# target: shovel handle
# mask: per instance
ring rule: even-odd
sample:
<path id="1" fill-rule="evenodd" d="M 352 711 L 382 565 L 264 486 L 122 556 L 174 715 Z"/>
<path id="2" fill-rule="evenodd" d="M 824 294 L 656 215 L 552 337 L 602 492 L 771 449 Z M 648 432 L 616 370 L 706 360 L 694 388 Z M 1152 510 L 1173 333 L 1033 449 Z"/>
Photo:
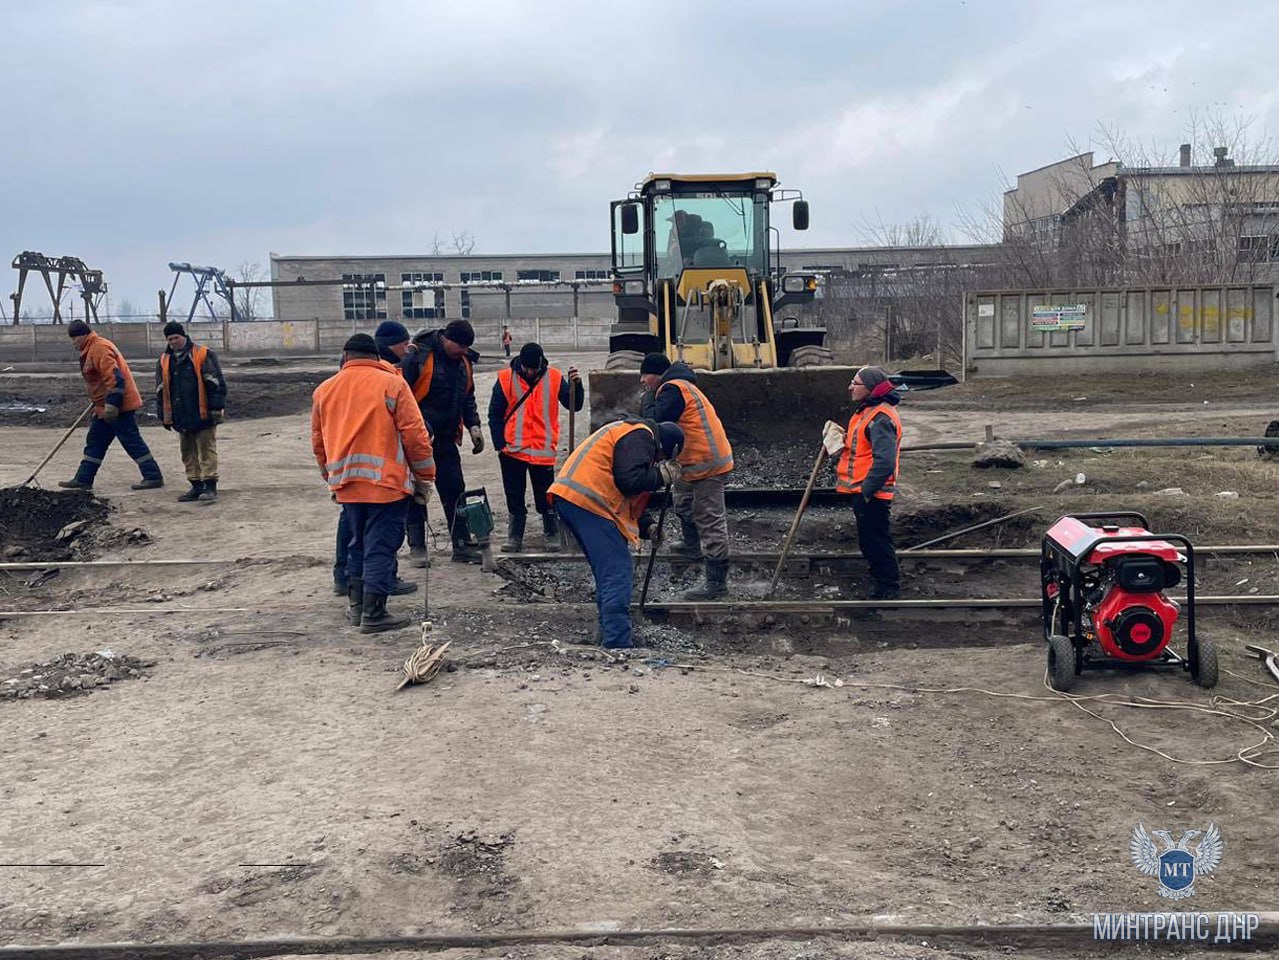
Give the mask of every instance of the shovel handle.
<path id="1" fill-rule="evenodd" d="M 91 401 L 83 410 L 57 443 L 36 468 L 30 476 L 19 485 L 20 489 L 30 484 L 58 451 L 83 420 L 94 408 L 94 404 Z"/>

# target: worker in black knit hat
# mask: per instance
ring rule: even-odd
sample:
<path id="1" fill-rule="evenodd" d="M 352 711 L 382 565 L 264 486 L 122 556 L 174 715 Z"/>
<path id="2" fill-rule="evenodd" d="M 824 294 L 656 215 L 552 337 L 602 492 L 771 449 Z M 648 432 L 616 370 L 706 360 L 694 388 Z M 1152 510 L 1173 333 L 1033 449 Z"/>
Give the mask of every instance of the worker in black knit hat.
<path id="1" fill-rule="evenodd" d="M 226 383 L 217 356 L 212 350 L 191 340 L 180 322 L 169 322 L 162 328 L 168 345 L 157 361 L 155 372 L 155 394 L 157 414 L 166 430 L 176 431 L 179 436 L 181 454 L 190 488 L 177 499 L 181 502 L 216 501 L 219 475 L 215 428 L 225 417 Z"/>
<path id="2" fill-rule="evenodd" d="M 500 371 L 492 391 L 488 412 L 490 435 L 498 453 L 509 517 L 508 534 L 503 546 L 503 553 L 518 553 L 522 548 L 528 512 L 525 500 L 528 479 L 532 482 L 534 507 L 542 519 L 545 550 L 552 552 L 559 549 L 557 516 L 550 508 L 547 493 L 554 478 L 560 435 L 560 407 L 579 411 L 583 408 L 585 393 L 577 367 L 569 366 L 566 376 L 550 366 L 540 345 L 529 341 L 506 369 Z"/>
<path id="3" fill-rule="evenodd" d="M 402 359 L 400 366 L 433 437 L 437 473 L 436 482 L 452 541 L 452 559 L 457 562 L 480 563 L 482 558 L 479 550 L 469 546 L 469 534 L 464 521 L 456 518 L 457 501 L 465 489 L 459 446 L 469 431 L 473 454 L 479 454 L 485 447 L 475 398 L 473 365 L 480 357 L 472 348 L 476 335 L 467 320 L 454 320 L 441 329 L 421 332 L 413 338 L 414 350 Z M 408 537 L 413 565 L 427 565 L 424 510 L 413 508 L 408 516 Z"/>

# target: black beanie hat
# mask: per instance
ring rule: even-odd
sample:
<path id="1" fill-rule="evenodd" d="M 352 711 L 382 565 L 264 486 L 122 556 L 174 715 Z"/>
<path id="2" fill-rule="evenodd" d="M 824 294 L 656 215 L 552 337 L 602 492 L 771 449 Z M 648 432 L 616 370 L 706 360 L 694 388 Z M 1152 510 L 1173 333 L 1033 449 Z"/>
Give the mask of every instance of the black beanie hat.
<path id="1" fill-rule="evenodd" d="M 643 359 L 640 370 L 641 374 L 664 374 L 672 364 L 663 353 L 657 352 L 646 354 Z"/>
<path id="2" fill-rule="evenodd" d="M 353 335 L 344 343 L 343 351 L 353 353 L 377 356 L 379 351 L 374 338 L 365 333 L 358 333 Z"/>
<path id="3" fill-rule="evenodd" d="M 467 320 L 454 320 L 445 327 L 443 334 L 446 338 L 464 347 L 470 348 L 476 339 L 472 325 Z"/>
<path id="4" fill-rule="evenodd" d="M 166 323 L 163 329 L 163 334 L 166 338 L 173 335 L 177 335 L 186 336 L 186 332 L 182 324 L 176 321 L 171 321 Z"/>
<path id="5" fill-rule="evenodd" d="M 545 355 L 542 347 L 537 342 L 528 342 L 521 347 L 518 357 L 519 364 L 527 370 L 534 371 L 540 369 L 545 362 Z"/>
<path id="6" fill-rule="evenodd" d="M 376 329 L 374 336 L 378 346 L 391 346 L 409 341 L 410 337 L 408 330 L 402 323 L 392 320 L 384 320 Z"/>
<path id="7" fill-rule="evenodd" d="M 665 457 L 674 458 L 682 448 L 685 441 L 685 435 L 681 427 L 672 422 L 663 422 L 658 425 L 658 439 Z"/>
<path id="8" fill-rule="evenodd" d="M 92 332 L 90 327 L 85 321 L 79 320 L 75 320 L 68 325 L 68 336 L 72 338 L 88 334 Z"/>

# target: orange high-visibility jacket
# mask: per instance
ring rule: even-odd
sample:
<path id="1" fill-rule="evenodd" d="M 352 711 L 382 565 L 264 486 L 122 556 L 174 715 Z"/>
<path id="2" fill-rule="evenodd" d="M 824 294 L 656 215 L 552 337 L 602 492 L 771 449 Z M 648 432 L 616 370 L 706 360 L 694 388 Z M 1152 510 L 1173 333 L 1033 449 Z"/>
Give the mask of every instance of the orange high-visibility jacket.
<path id="1" fill-rule="evenodd" d="M 699 388 L 686 380 L 674 379 L 659 384 L 657 391 L 675 388 L 683 394 L 684 408 L 678 422 L 685 435 L 684 445 L 677 458 L 683 469 L 681 480 L 694 481 L 731 472 L 734 466 L 732 449 L 720 420 L 713 406 Z"/>
<path id="2" fill-rule="evenodd" d="M 80 369 L 95 409 L 95 415 L 102 416 L 108 396 L 119 393 L 122 399 L 118 405 L 121 412 L 136 411 L 142 407 L 142 399 L 130 369 L 123 356 L 112 342 L 91 331 L 85 338 L 79 350 Z"/>
<path id="3" fill-rule="evenodd" d="M 559 397 L 564 375 L 549 366 L 530 391 L 527 382 L 509 367 L 498 373 L 498 382 L 505 396 L 508 414 L 518 402 L 520 407 L 507 417 L 504 428 L 505 445 L 502 454 L 533 464 L 550 465 L 555 464 L 560 430 Z M 531 393 L 526 399 L 520 399 Z"/>
<path id="4" fill-rule="evenodd" d="M 836 492 L 846 494 L 859 494 L 873 463 L 873 450 L 868 434 L 868 429 L 872 420 L 879 416 L 887 416 L 895 426 L 898 444 L 898 450 L 891 475 L 880 489 L 874 492 L 873 497 L 888 501 L 893 500 L 899 470 L 902 427 L 898 412 L 893 404 L 883 403 L 867 407 L 853 414 L 846 430 L 844 448 L 837 465 Z"/>
<path id="5" fill-rule="evenodd" d="M 198 387 L 199 420 L 204 421 L 209 419 L 207 392 L 203 376 L 203 365 L 208 352 L 207 347 L 192 342 L 190 346 L 191 360 Z M 167 351 L 160 356 L 160 366 L 162 378 L 162 422 L 167 425 L 173 425 L 171 383 L 171 354 Z"/>
<path id="6" fill-rule="evenodd" d="M 321 471 L 339 502 L 387 503 L 412 495 L 414 478 L 433 482 L 436 472 L 431 442 L 420 411 L 408 386 L 398 372 L 376 359 L 356 359 L 347 361 L 339 372 L 322 383 L 313 393 L 312 448 Z"/>
<path id="7" fill-rule="evenodd" d="M 557 497 L 599 516 L 612 520 L 625 538 L 632 543 L 639 543 L 639 521 L 649 500 L 649 493 L 627 498 L 617 487 L 613 474 L 613 453 L 618 442 L 627 435 L 637 430 L 653 431 L 646 423 L 632 421 L 617 421 L 605 425 L 585 439 L 568 458 L 556 479 L 549 488 L 548 497 L 552 502 Z"/>

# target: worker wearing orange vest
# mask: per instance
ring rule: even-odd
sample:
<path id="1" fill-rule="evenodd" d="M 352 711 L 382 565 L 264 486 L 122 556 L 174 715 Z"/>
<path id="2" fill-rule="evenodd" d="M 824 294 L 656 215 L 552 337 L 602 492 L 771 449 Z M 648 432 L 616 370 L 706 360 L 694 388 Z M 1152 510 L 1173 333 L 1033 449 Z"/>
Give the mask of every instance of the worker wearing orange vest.
<path id="1" fill-rule="evenodd" d="M 407 383 L 396 370 L 379 359 L 377 345 L 368 334 L 357 334 L 346 340 L 341 371 L 324 381 L 313 393 L 312 449 L 334 499 L 342 505 L 352 536 L 347 553 L 348 619 L 364 633 L 374 633 L 406 626 L 409 618 L 392 616 L 386 609 L 387 596 L 393 591 L 395 555 L 404 538 L 407 509 L 410 498 L 427 499 L 436 473 L 431 440 Z"/>
<path id="2" fill-rule="evenodd" d="M 696 384 L 696 373 L 683 362 L 671 363 L 663 353 L 649 353 L 641 363 L 641 380 L 647 391 L 640 413 L 657 420 L 677 422 L 685 434 L 685 442 L 679 457 L 684 473 L 674 487 L 674 504 L 682 532 L 682 542 L 674 547 L 674 551 L 690 558 L 705 556 L 705 578 L 703 583 L 683 595 L 687 600 L 712 600 L 727 594 L 729 542 L 725 494 L 726 481 L 734 466 L 732 449 L 723 426 L 711 402 Z"/>
<path id="3" fill-rule="evenodd" d="M 77 319 L 68 326 L 67 332 L 78 350 L 80 369 L 93 405 L 93 418 L 88 429 L 82 460 L 73 479 L 58 482 L 62 488 L 90 490 L 110 444 L 117 438 L 141 472 L 141 480 L 131 486 L 135 491 L 163 487 L 163 477 L 159 466 L 139 430 L 135 414 L 143 405 L 140 393 L 125 358 L 114 344 L 94 332 L 86 322 Z"/>
<path id="4" fill-rule="evenodd" d="M 585 393 L 577 369 L 570 365 L 566 376 L 550 366 L 540 344 L 525 343 L 507 370 L 500 371 L 492 391 L 488 412 L 490 434 L 498 456 L 509 517 L 508 533 L 502 552 L 515 553 L 521 551 L 528 513 L 525 501 L 527 481 L 531 478 L 535 508 L 542 519 L 546 551 L 559 550 L 556 514 L 550 509 L 547 493 L 554 478 L 560 432 L 560 406 L 580 411 L 584 404 Z"/>
<path id="5" fill-rule="evenodd" d="M 634 646 L 630 609 L 635 569 L 631 549 L 642 538 L 658 544 L 662 534 L 646 509 L 651 492 L 662 489 L 677 479 L 682 469 L 675 459 L 685 438 L 676 424 L 632 419 L 610 422 L 587 437 L 569 456 L 552 485 L 548 495 L 561 521 L 582 547 L 595 581 L 600 641 L 605 648 L 628 648 Z"/>
<path id="6" fill-rule="evenodd" d="M 478 564 L 482 558 L 479 550 L 470 546 L 470 536 L 464 519 L 457 520 L 456 503 L 466 489 L 459 447 L 465 431 L 469 432 L 473 454 L 479 455 L 485 447 L 475 398 L 473 365 L 480 357 L 471 347 L 475 338 L 473 327 L 467 320 L 453 320 L 440 330 L 419 332 L 413 339 L 412 347 L 399 364 L 433 436 L 438 470 L 437 485 L 452 543 L 452 561 Z M 427 565 L 424 513 L 411 508 L 409 518 L 409 542 L 413 565 Z"/>
<path id="7" fill-rule="evenodd" d="M 837 464 L 837 492 L 852 496 L 861 553 L 867 562 L 873 584 L 870 599 L 887 600 L 899 598 L 901 593 L 899 568 L 890 530 L 890 506 L 896 492 L 902 427 L 896 407 L 900 399 L 886 373 L 878 366 L 866 366 L 857 371 L 850 384 L 849 391 L 855 407 L 844 436 L 843 451 Z"/>
<path id="8" fill-rule="evenodd" d="M 210 349 L 191 340 L 180 322 L 169 322 L 163 327 L 168 346 L 156 363 L 155 384 L 157 411 L 165 430 L 176 430 L 179 435 L 181 456 L 191 488 L 177 499 L 181 502 L 215 501 L 217 497 L 218 465 L 216 442 L 216 425 L 224 420 L 226 385 L 216 354 Z"/>

